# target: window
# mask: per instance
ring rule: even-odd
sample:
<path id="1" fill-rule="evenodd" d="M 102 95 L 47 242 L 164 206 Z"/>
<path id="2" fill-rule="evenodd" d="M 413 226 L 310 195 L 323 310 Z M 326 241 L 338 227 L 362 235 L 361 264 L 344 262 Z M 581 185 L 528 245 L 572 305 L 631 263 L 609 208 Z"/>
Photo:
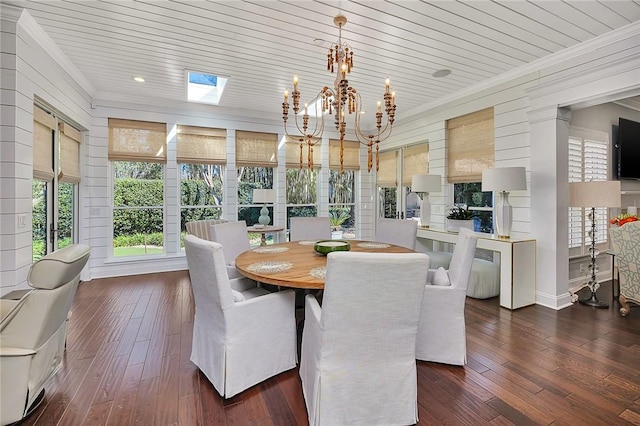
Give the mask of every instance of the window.
<path id="1" fill-rule="evenodd" d="M 356 207 L 356 180 L 360 167 L 360 143 L 356 141 L 343 141 L 343 148 L 341 156 L 339 140 L 329 140 L 329 163 L 330 167 L 329 176 L 328 198 L 329 204 L 329 215 L 332 231 L 337 238 L 356 238 L 357 234 Z"/>
<path id="2" fill-rule="evenodd" d="M 113 220 L 113 257 L 149 255 L 164 254 L 164 163 L 166 163 L 166 124 L 128 120 L 109 119 L 109 158 L 112 170 Z"/>
<path id="3" fill-rule="evenodd" d="M 223 213 L 222 209 L 223 201 L 223 172 L 226 161 L 226 130 L 178 125 L 177 130 L 177 159 L 180 175 L 181 246 L 183 248 L 183 239 L 186 232 L 186 223 L 191 221 L 209 219 L 220 219 Z"/>
<path id="4" fill-rule="evenodd" d="M 228 79 L 214 75 L 189 71 L 187 74 L 187 101 L 196 102 L 218 105 L 220 101 Z"/>
<path id="5" fill-rule="evenodd" d="M 470 183 L 456 183 L 453 185 L 454 189 L 454 205 L 466 205 L 470 211 L 474 211 L 474 228 L 475 232 L 493 233 L 493 222 L 492 191 L 482 192 L 481 187 L 481 182 L 474 182 Z"/>
<path id="6" fill-rule="evenodd" d="M 608 135 L 604 133 L 570 128 L 569 144 L 569 182 L 581 182 L 595 180 L 607 180 L 608 150 Z M 588 254 L 590 223 L 588 209 L 569 207 L 569 244 L 570 256 L 584 255 Z M 596 242 L 605 247 L 608 240 L 608 208 L 596 208 Z"/>
<path id="7" fill-rule="evenodd" d="M 274 170 L 270 167 L 240 167 L 237 169 L 238 189 L 238 220 L 244 220 L 250 226 L 259 223 L 258 219 L 260 215 L 260 211 L 263 206 L 253 203 L 253 189 L 273 189 L 273 183 Z M 274 218 L 272 206 L 268 206 L 269 216 L 273 222 Z"/>
<path id="8" fill-rule="evenodd" d="M 289 219 L 292 217 L 302 217 L 317 216 L 317 169 L 299 168 L 286 168 L 286 195 L 287 217 L 287 230 L 289 227 Z"/>

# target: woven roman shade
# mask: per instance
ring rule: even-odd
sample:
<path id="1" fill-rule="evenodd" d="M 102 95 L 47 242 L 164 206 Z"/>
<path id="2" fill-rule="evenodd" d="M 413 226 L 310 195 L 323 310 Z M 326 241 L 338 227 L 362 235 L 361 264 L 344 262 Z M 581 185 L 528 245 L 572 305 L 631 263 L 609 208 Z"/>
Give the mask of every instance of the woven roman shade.
<path id="1" fill-rule="evenodd" d="M 34 106 L 33 119 L 33 175 L 34 179 L 46 181 L 50 181 L 54 178 L 53 161 L 53 131 L 56 127 L 56 119 L 51 115 L 37 106 Z"/>
<path id="2" fill-rule="evenodd" d="M 79 147 L 82 139 L 82 135 L 80 131 L 74 128 L 67 123 L 61 122 L 58 126 L 60 133 L 60 146 L 59 173 L 58 177 L 60 182 L 74 184 L 79 183 L 81 179 L 80 168 L 80 164 Z"/>
<path id="3" fill-rule="evenodd" d="M 300 168 L 300 142 L 296 139 L 287 137 L 286 142 L 286 168 Z M 321 146 L 317 145 L 313 147 L 313 168 L 321 168 Z M 308 164 L 308 148 L 307 144 L 303 143 L 302 152 L 302 167 L 306 168 Z"/>
<path id="4" fill-rule="evenodd" d="M 178 125 L 177 142 L 177 163 L 202 164 L 226 164 L 226 129 L 222 129 L 208 128 Z"/>
<path id="5" fill-rule="evenodd" d="M 277 156 L 278 134 L 244 131 L 236 131 L 236 165 L 248 167 L 277 167 Z"/>
<path id="6" fill-rule="evenodd" d="M 360 170 L 360 143 L 356 141 L 344 141 L 343 142 L 343 170 Z M 329 163 L 330 169 L 336 170 L 336 169 L 340 170 L 340 140 L 336 139 L 330 139 L 329 144 Z"/>
<path id="7" fill-rule="evenodd" d="M 377 174 L 377 187 L 397 187 L 397 150 L 391 151 L 381 152 L 379 155 L 380 164 Z"/>
<path id="8" fill-rule="evenodd" d="M 403 160 L 402 183 L 403 186 L 411 186 L 412 177 L 415 175 L 424 174 L 428 174 L 429 165 L 428 162 L 428 143 L 422 143 L 417 145 L 407 146 L 402 149 Z"/>
<path id="9" fill-rule="evenodd" d="M 166 163 L 166 123 L 161 123 L 120 119 L 109 118 L 109 151 L 108 156 L 110 161 L 156 162 Z"/>
<path id="10" fill-rule="evenodd" d="M 447 151 L 448 163 L 447 178 L 449 183 L 481 182 L 482 178 L 482 170 L 493 168 L 495 155 L 494 142 L 494 114 L 493 107 L 452 119 L 447 121 L 448 136 L 447 141 Z"/>

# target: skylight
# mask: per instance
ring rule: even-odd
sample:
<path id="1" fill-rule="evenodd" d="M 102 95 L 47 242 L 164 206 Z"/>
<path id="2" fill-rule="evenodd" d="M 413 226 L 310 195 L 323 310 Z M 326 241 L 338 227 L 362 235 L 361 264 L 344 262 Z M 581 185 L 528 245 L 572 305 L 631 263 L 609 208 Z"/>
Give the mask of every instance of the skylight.
<path id="1" fill-rule="evenodd" d="M 187 77 L 187 101 L 205 103 L 216 105 L 220 102 L 224 89 L 228 79 L 226 78 L 214 75 L 189 71 Z"/>

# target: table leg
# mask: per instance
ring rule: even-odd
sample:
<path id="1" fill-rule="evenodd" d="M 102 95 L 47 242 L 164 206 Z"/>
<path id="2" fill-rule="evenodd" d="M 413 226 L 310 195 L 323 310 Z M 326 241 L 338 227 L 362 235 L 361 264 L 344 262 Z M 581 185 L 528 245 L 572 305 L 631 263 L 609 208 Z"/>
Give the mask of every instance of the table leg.
<path id="1" fill-rule="evenodd" d="M 266 232 L 262 232 L 261 235 L 261 243 L 260 245 L 262 246 L 266 246 L 267 245 L 266 240 Z"/>

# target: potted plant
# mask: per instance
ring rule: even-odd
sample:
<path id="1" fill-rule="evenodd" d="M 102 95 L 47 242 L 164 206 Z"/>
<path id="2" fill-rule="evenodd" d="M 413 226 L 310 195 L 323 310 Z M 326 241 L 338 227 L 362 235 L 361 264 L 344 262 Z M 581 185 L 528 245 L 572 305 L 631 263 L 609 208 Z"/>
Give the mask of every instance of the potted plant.
<path id="1" fill-rule="evenodd" d="M 343 235 L 343 230 L 342 232 L 341 225 L 351 217 L 348 211 L 343 209 L 330 210 L 329 215 L 331 230 L 332 239 L 341 239 Z"/>
<path id="2" fill-rule="evenodd" d="M 460 228 L 464 227 L 472 230 L 474 229 L 473 222 L 474 212 L 469 210 L 467 206 L 461 206 L 453 205 L 448 208 L 447 217 L 447 230 L 450 231 L 458 232 Z"/>

